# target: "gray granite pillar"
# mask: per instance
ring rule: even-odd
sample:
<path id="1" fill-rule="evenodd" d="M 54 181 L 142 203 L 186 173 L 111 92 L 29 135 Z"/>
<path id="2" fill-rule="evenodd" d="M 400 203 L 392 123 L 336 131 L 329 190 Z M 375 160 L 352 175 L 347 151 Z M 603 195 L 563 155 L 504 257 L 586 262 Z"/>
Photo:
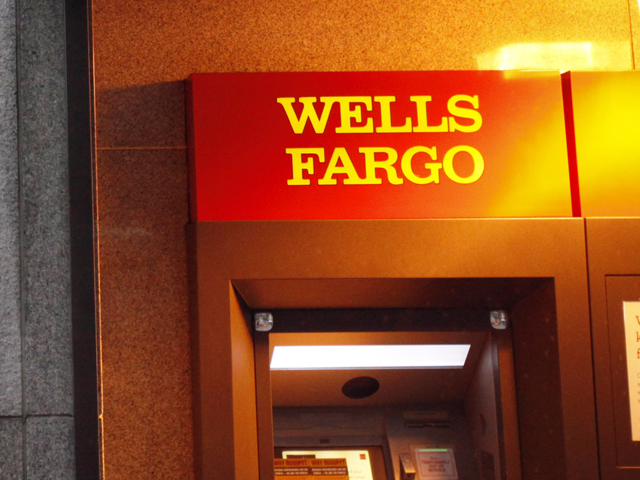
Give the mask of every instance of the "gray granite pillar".
<path id="1" fill-rule="evenodd" d="M 66 92 L 64 0 L 0 0 L 0 479 L 29 479 L 33 478 L 74 479 L 73 400 L 69 240 L 69 215 Z"/>

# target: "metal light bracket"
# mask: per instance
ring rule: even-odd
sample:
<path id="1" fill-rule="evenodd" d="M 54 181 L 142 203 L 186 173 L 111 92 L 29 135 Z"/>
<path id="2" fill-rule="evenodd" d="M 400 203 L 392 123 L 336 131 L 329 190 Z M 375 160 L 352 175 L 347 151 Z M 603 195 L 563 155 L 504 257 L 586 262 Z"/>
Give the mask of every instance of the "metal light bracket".
<path id="1" fill-rule="evenodd" d="M 502 310 L 496 310 L 490 312 L 490 322 L 492 327 L 497 330 L 505 330 L 508 326 L 508 316 L 506 311 Z"/>
<path id="2" fill-rule="evenodd" d="M 268 312 L 259 312 L 254 314 L 254 327 L 256 331 L 262 332 L 266 332 L 270 331 L 273 327 L 273 315 Z"/>

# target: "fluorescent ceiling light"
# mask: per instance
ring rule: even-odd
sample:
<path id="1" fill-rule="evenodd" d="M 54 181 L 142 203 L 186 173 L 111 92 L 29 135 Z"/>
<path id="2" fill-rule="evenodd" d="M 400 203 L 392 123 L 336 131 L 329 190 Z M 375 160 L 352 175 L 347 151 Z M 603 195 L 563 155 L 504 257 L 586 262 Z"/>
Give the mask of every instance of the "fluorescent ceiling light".
<path id="1" fill-rule="evenodd" d="M 427 345 L 323 345 L 301 346 L 274 346 L 270 369 L 275 370 L 364 369 L 396 369 L 459 368 L 463 367 L 471 345 L 462 345 L 452 344 L 438 345 L 431 344 Z"/>

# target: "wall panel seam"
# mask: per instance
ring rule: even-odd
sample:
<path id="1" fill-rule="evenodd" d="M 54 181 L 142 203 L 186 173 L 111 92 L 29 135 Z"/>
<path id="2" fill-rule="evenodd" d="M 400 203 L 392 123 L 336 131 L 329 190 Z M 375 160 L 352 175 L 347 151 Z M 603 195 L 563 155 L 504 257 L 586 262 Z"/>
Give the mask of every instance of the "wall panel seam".
<path id="1" fill-rule="evenodd" d="M 19 269 L 18 273 L 19 279 L 19 290 L 20 336 L 20 359 L 22 424 L 21 428 L 22 434 L 22 473 L 23 479 L 27 480 L 27 452 L 26 403 L 26 393 L 25 376 L 26 372 L 25 359 L 25 351 L 26 315 L 24 291 L 25 290 L 24 239 L 24 202 L 23 167 L 22 160 L 23 156 L 22 139 L 23 132 L 21 118 L 23 100 L 21 92 L 21 30 L 20 26 L 21 10 L 21 0 L 15 0 L 15 36 L 16 88 L 16 127 L 17 143 L 16 147 L 17 155 L 16 159 L 18 179 L 17 185 L 18 223 L 18 235 Z"/>

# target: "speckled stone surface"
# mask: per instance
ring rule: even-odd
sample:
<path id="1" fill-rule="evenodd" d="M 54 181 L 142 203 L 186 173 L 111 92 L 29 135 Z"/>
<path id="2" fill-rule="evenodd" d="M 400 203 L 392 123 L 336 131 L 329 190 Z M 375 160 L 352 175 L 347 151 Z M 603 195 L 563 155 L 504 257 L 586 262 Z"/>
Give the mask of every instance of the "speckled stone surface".
<path id="1" fill-rule="evenodd" d="M 74 442 L 73 417 L 29 417 L 26 423 L 26 447 L 27 479 L 74 479 L 74 456 L 73 452 Z"/>
<path id="2" fill-rule="evenodd" d="M 189 422 L 187 292 L 183 226 L 187 221 L 187 184 L 184 175 L 184 93 L 181 82 L 194 72 L 397 70 L 451 70 L 500 68 L 502 57 L 510 57 L 510 68 L 625 70 L 633 67 L 628 0 L 464 0 L 457 2 L 439 0 L 357 1 L 232 0 L 223 2 L 180 2 L 165 0 L 93 0 L 93 14 L 97 108 L 98 180 L 101 279 L 104 412 L 106 479 L 151 478 L 148 472 L 161 467 L 170 478 L 189 478 L 191 465 L 191 426 Z"/>
<path id="3" fill-rule="evenodd" d="M 69 260 L 68 185 L 64 2 L 48 2 L 41 0 L 0 1 L 0 478 L 9 480 L 28 478 L 74 478 L 73 425 L 73 398 L 69 286 Z M 24 417 L 29 414 L 42 415 L 38 417 Z"/>
<path id="4" fill-rule="evenodd" d="M 22 442 L 23 438 L 22 429 L 22 418 L 0 418 L 0 477 L 4 480 L 19 480 L 23 479 L 23 453 Z"/>
<path id="5" fill-rule="evenodd" d="M 100 151 L 98 158 L 101 171 L 98 188 L 100 192 L 100 255 L 102 286 L 102 338 L 104 409 L 105 467 L 108 479 L 180 478 L 187 479 L 192 477 L 191 390 L 187 304 L 186 253 L 185 225 L 187 221 L 186 154 L 183 149 L 173 150 L 134 150 Z"/>
<path id="6" fill-rule="evenodd" d="M 73 414 L 73 400 L 71 331 L 68 187 L 66 97 L 64 6 L 63 2 L 23 1 L 20 5 L 20 44 L 19 67 L 21 176 L 23 203 L 22 217 L 23 227 L 23 255 L 25 335 L 24 349 L 26 414 Z"/>
<path id="7" fill-rule="evenodd" d="M 99 138 L 110 138 L 109 145 L 124 146 L 185 147 L 185 106 L 184 81 L 172 81 L 106 91 L 100 94 L 101 113 L 98 118 L 97 127 L 97 134 Z M 116 119 L 128 119 L 123 122 Z"/>
<path id="8" fill-rule="evenodd" d="M 19 212 L 18 183 L 16 69 L 15 8 L 15 1 L 0 1 L 0 126 L 0 204 L 0 416 L 21 415 L 22 407 L 20 316 Z"/>
<path id="9" fill-rule="evenodd" d="M 99 147 L 174 145 L 183 134 L 180 126 L 167 119 L 168 107 L 180 104 L 171 87 L 162 84 L 184 80 L 192 72 L 372 70 L 435 70 L 497 68 L 504 48 L 512 48 L 513 68 L 580 69 L 632 69 L 631 57 L 628 0 L 539 0 L 535 1 L 467 0 L 456 2 L 417 0 L 384 2 L 351 0 L 298 2 L 291 0 L 232 1 L 221 3 L 180 2 L 140 0 L 133 6 L 124 0 L 95 0 L 94 5 L 94 29 L 98 112 L 97 125 Z M 160 125 L 176 127 L 161 135 L 156 131 Z M 171 90 L 163 101 L 156 96 L 166 90 Z"/>

